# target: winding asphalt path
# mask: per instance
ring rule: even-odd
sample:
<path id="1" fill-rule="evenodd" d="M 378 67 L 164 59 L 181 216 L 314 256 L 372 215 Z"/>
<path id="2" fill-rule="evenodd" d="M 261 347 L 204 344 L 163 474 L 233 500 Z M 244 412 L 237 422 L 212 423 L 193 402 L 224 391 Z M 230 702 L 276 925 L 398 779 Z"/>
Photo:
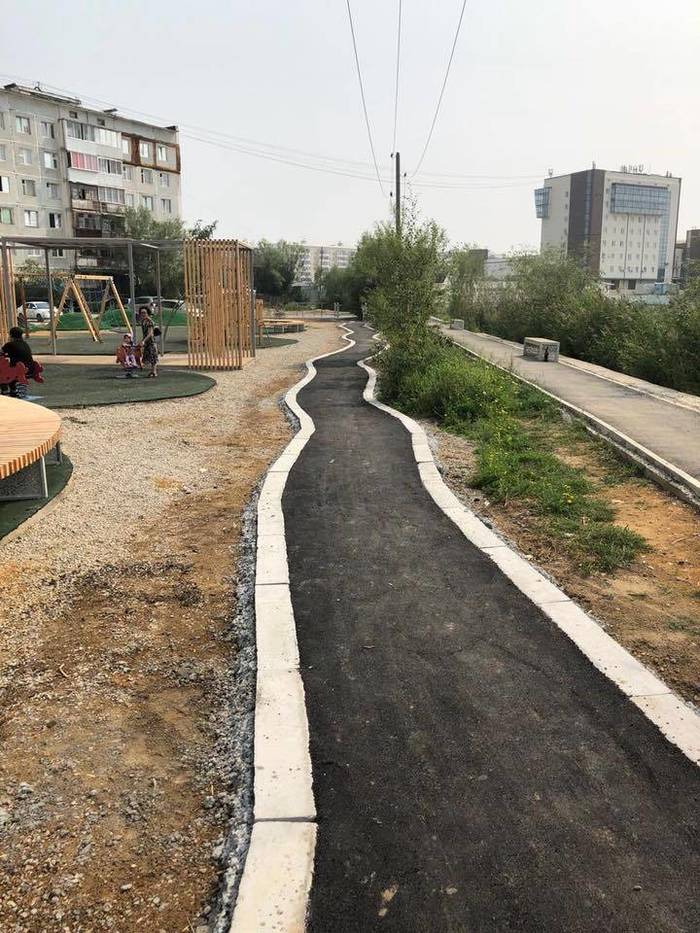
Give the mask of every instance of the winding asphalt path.
<path id="1" fill-rule="evenodd" d="M 292 595 L 306 692 L 319 831 L 308 928 L 316 933 L 383 930 L 434 933 L 445 931 L 624 931 L 630 933 L 700 930 L 700 774 L 612 684 L 599 674 L 568 640 L 439 510 L 420 483 L 409 435 L 398 421 L 361 400 L 367 376 L 355 363 L 371 352 L 368 330 L 354 324 L 358 346 L 317 363 L 318 375 L 298 396 L 317 428 L 290 474 L 283 500 Z"/>

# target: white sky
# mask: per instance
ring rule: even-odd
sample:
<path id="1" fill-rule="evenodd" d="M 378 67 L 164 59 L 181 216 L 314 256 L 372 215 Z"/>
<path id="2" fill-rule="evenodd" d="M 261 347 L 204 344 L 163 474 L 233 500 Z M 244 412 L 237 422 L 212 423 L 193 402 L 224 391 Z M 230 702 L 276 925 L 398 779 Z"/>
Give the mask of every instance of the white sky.
<path id="1" fill-rule="evenodd" d="M 497 251 L 540 242 L 532 195 L 535 181 L 511 176 L 543 176 L 551 166 L 557 174 L 591 167 L 616 169 L 623 163 L 642 163 L 655 173 L 669 170 L 683 178 L 679 232 L 700 224 L 700 1 L 684 0 L 664 5 L 655 0 L 469 0 L 439 121 L 423 171 L 512 177 L 471 183 L 509 186 L 476 190 L 420 190 L 421 210 L 445 226 L 452 241 L 476 242 Z M 5 5 L 0 81 L 19 77 L 70 90 L 87 102 L 93 98 L 164 117 L 166 123 L 184 124 L 342 159 L 370 161 L 344 0 L 148 0 L 76 0 L 68 5 L 52 0 L 26 0 Z M 388 209 L 375 182 L 305 171 L 183 138 L 183 213 L 188 220 L 218 218 L 221 236 L 351 243 Z M 411 173 L 426 139 L 461 6 L 460 0 L 403 0 L 403 34 L 398 143 L 404 168 Z M 351 0 L 367 99 L 379 159 L 388 166 L 392 143 L 397 0 Z"/>

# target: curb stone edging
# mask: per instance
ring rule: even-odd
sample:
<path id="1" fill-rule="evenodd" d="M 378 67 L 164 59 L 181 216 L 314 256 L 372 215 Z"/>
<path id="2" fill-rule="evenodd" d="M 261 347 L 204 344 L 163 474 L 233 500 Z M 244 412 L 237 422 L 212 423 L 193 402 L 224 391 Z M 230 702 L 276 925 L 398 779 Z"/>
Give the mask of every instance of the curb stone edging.
<path id="1" fill-rule="evenodd" d="M 297 402 L 298 392 L 316 376 L 315 361 L 348 349 L 356 343 L 347 336 L 353 331 L 339 323 L 346 345 L 306 361 L 307 374 L 286 393 L 284 401 L 299 420 L 299 429 L 277 460 L 270 466 L 262 486 L 257 506 L 257 537 L 255 583 L 255 620 L 257 663 L 256 698 L 254 732 L 254 805 L 252 833 L 228 933 L 249 933 L 264 929 L 286 933 L 303 933 L 312 878 L 317 830 L 304 688 L 300 672 L 295 623 L 290 593 L 282 498 L 289 472 L 315 430 L 313 421 Z"/>
<path id="2" fill-rule="evenodd" d="M 357 363 L 368 373 L 368 381 L 363 394 L 365 401 L 399 420 L 411 435 L 414 454 L 422 484 L 435 502 L 471 543 L 489 557 L 512 583 L 523 593 L 568 636 L 593 665 L 618 687 L 662 733 L 675 746 L 694 764 L 700 765 L 700 716 L 696 710 L 673 693 L 668 685 L 642 664 L 616 641 L 589 615 L 550 580 L 536 569 L 485 525 L 479 518 L 458 499 L 445 483 L 435 463 L 425 432 L 414 419 L 378 401 L 375 397 L 377 373 L 367 362 L 368 358 Z"/>

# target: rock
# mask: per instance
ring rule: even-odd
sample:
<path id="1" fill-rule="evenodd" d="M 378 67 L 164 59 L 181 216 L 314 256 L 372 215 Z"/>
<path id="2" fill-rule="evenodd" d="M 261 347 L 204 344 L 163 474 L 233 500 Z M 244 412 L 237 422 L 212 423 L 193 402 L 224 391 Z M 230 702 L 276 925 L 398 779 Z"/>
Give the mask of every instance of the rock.
<path id="1" fill-rule="evenodd" d="M 120 889 L 123 893 L 124 892 L 131 890 L 133 886 L 131 883 L 129 883 L 121 885 Z"/>
<path id="2" fill-rule="evenodd" d="M 34 793 L 34 788 L 26 782 L 21 782 L 18 788 L 16 796 L 22 799 L 26 798 L 30 796 Z"/>

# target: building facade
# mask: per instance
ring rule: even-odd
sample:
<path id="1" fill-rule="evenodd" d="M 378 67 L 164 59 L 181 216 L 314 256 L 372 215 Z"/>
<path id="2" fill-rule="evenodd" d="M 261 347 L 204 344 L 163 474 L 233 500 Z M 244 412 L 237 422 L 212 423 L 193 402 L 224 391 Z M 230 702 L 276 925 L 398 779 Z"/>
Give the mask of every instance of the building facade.
<path id="1" fill-rule="evenodd" d="M 535 193 L 536 214 L 541 220 L 541 249 L 559 251 L 562 255 L 580 258 L 601 280 L 614 288 L 634 290 L 642 285 L 671 282 L 673 277 L 681 179 L 669 175 L 646 174 L 623 166 L 619 172 L 594 168 L 566 175 L 547 178 Z"/>
<path id="2" fill-rule="evenodd" d="M 124 235 L 126 208 L 144 206 L 159 220 L 181 215 L 181 166 L 177 127 L 159 127 L 122 117 L 113 110 L 100 111 L 82 106 L 81 101 L 11 84 L 0 89 L 0 236 L 15 235 L 53 237 L 112 237 Z M 71 257 L 58 250 L 51 250 L 50 262 L 57 268 L 96 268 L 109 259 L 108 251 L 90 249 Z M 15 262 L 19 264 L 32 257 L 31 250 L 15 250 Z"/>
<path id="3" fill-rule="evenodd" d="M 304 249 L 299 262 L 295 284 L 301 286 L 310 286 L 315 283 L 318 272 L 323 272 L 335 267 L 342 268 L 347 268 L 350 263 L 355 252 L 355 248 L 348 247 L 338 244 L 331 246 L 319 246 L 302 244 Z"/>

